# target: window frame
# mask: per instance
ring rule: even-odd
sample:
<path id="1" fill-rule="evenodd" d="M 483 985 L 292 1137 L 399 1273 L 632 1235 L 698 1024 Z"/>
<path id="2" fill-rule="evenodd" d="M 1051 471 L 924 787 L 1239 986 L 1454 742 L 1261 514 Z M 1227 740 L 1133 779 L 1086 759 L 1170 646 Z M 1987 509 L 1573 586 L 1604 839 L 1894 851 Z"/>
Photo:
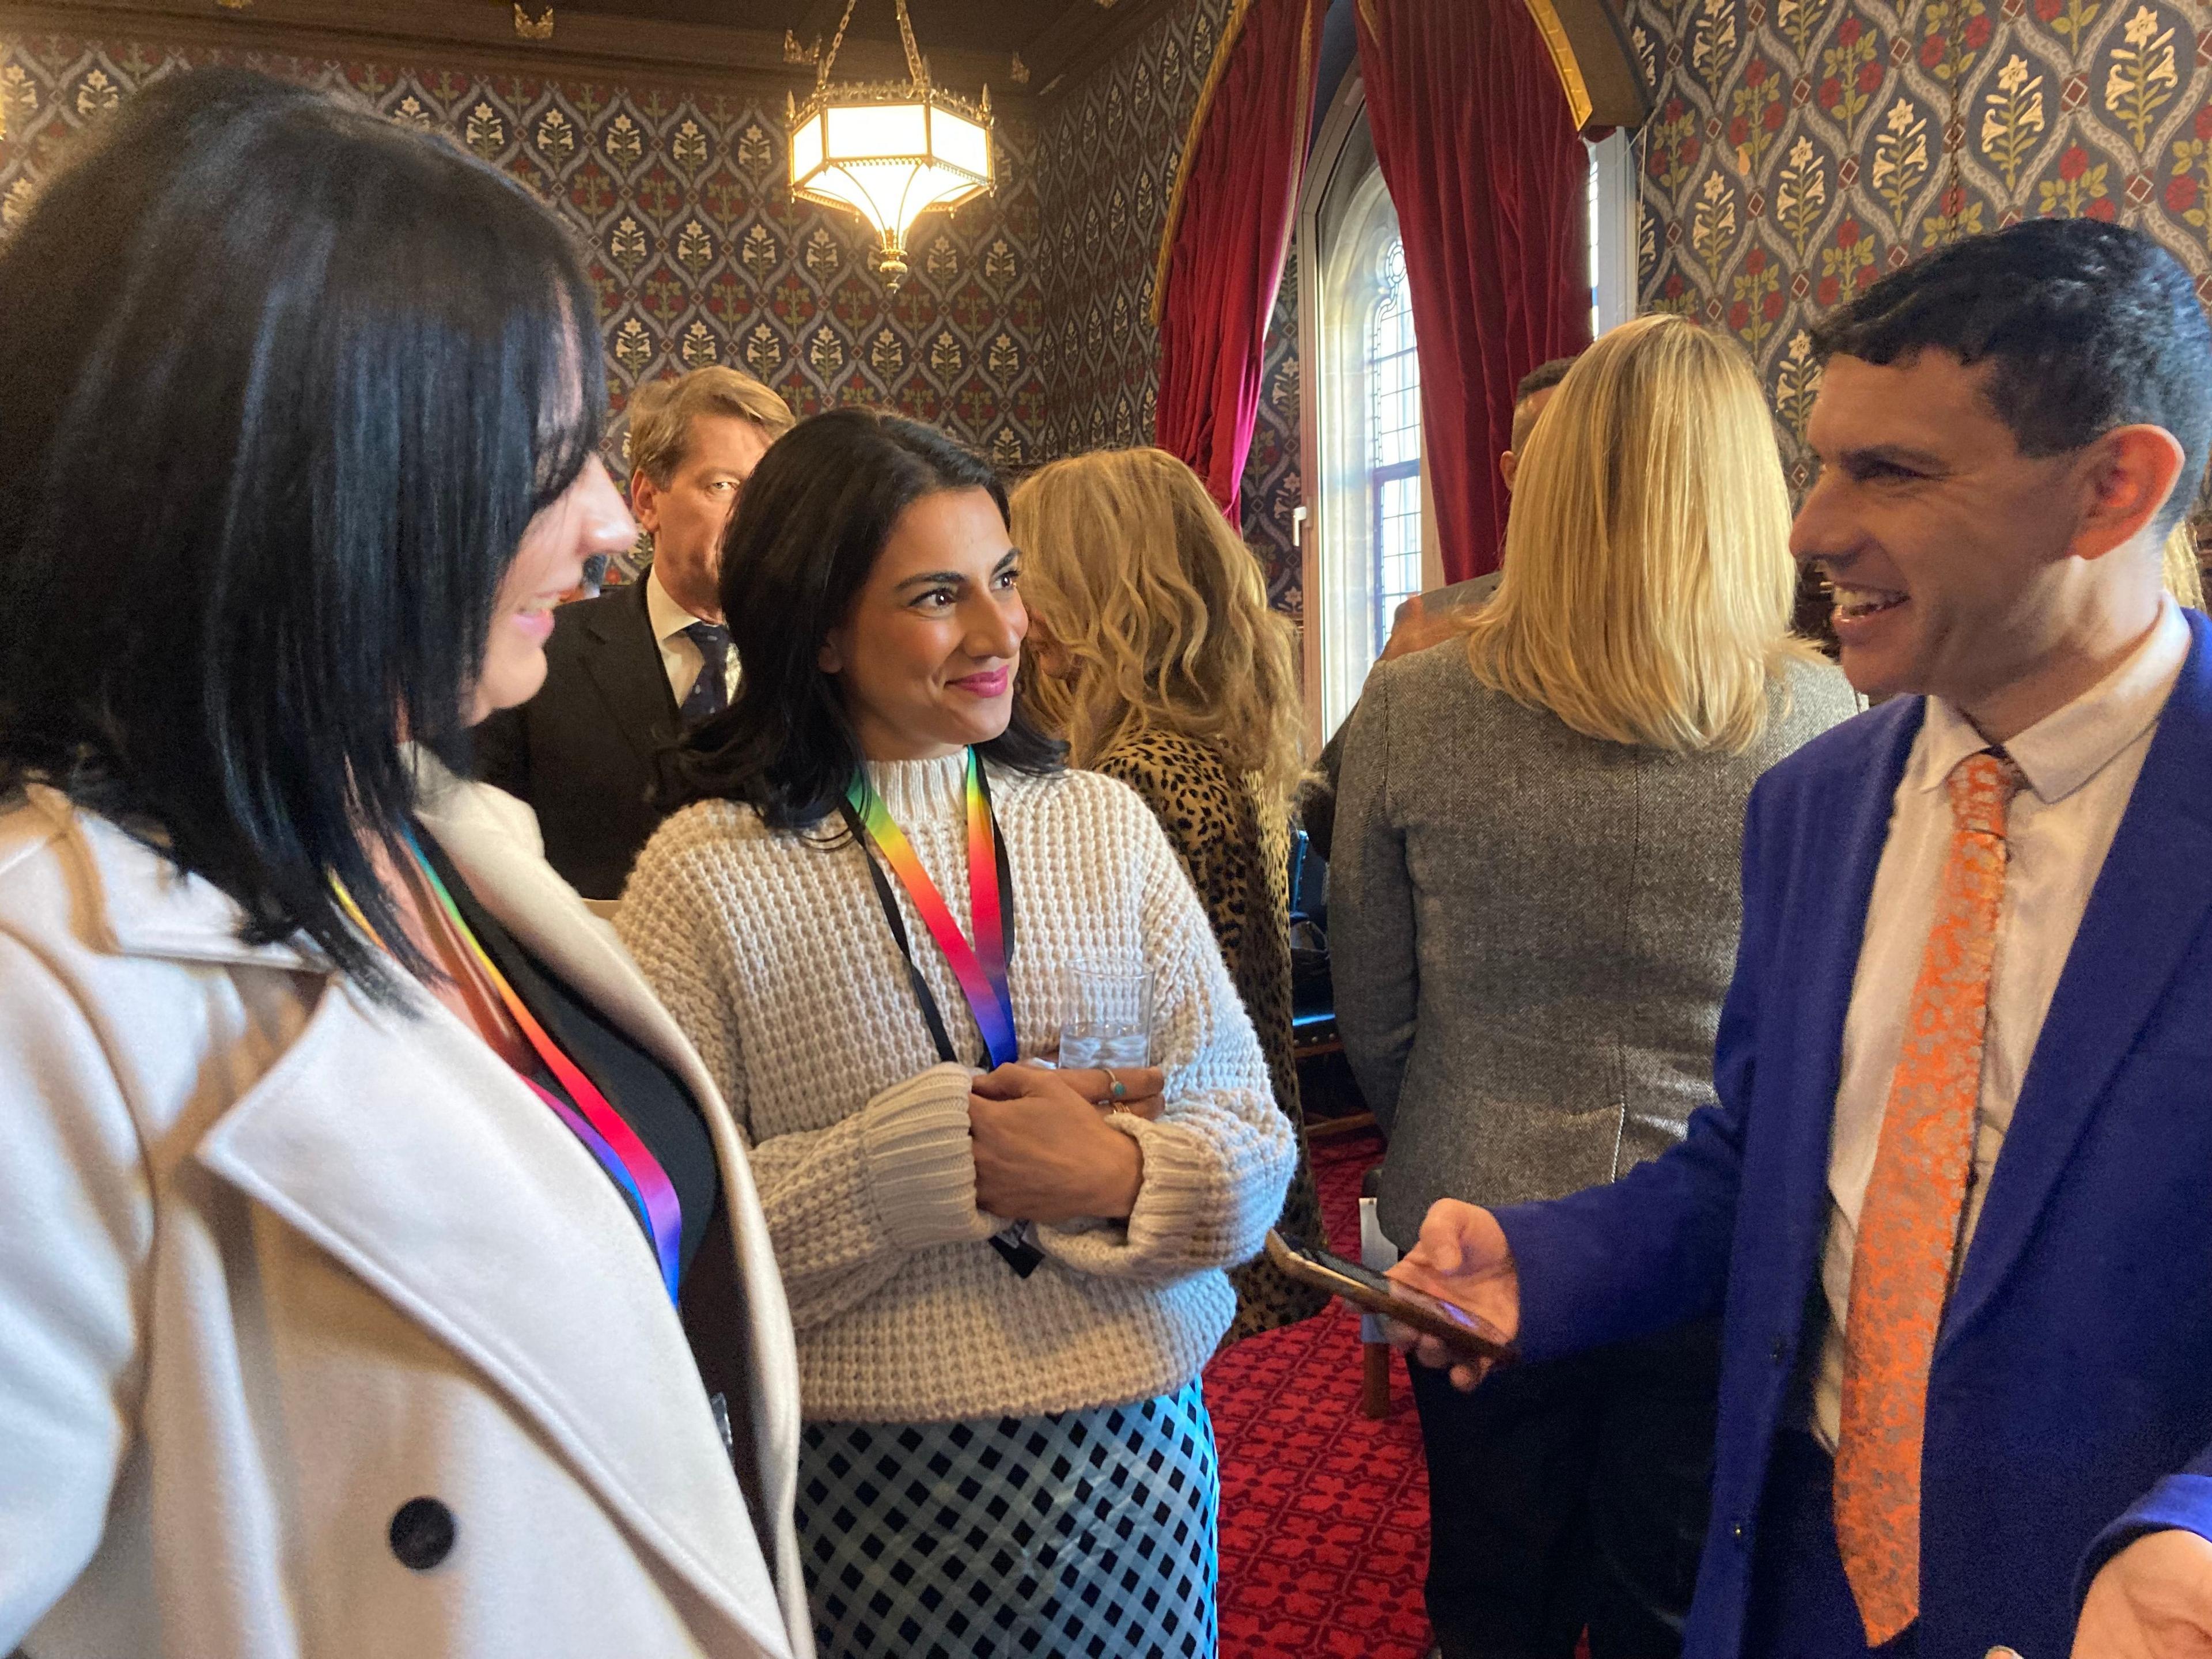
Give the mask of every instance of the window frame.
<path id="1" fill-rule="evenodd" d="M 1387 471 L 1421 479 L 1421 589 L 1434 585 L 1440 574 L 1428 474 L 1418 459 L 1385 468 L 1374 451 L 1370 343 L 1382 289 L 1380 258 L 1390 244 L 1401 241 L 1396 211 L 1381 178 L 1365 124 L 1364 85 L 1349 76 L 1319 133 L 1300 211 L 1302 461 L 1306 502 L 1299 525 L 1305 600 L 1302 643 L 1309 744 L 1312 753 L 1348 713 L 1393 618 L 1381 592 L 1384 553 L 1379 532 Z"/>
<path id="2" fill-rule="evenodd" d="M 1372 590 L 1364 615 L 1342 614 L 1362 608 L 1331 588 L 1350 520 L 1370 538 L 1380 496 L 1370 483 L 1360 512 L 1340 510 L 1346 493 L 1340 454 L 1346 422 L 1342 366 L 1330 353 L 1341 350 L 1343 314 L 1358 303 L 1342 297 L 1346 245 L 1360 239 L 1347 230 L 1370 203 L 1342 204 L 1343 192 L 1375 191 L 1387 202 L 1366 126 L 1364 84 L 1356 68 L 1346 74 L 1316 132 L 1302 190 L 1296 236 L 1300 285 L 1299 339 L 1302 503 L 1294 514 L 1293 533 L 1302 567 L 1301 658 L 1309 753 L 1316 753 L 1358 696 L 1330 641 L 1349 623 L 1364 635 L 1374 632 Z M 1638 310 L 1638 270 L 1650 231 L 1638 198 L 1640 134 L 1620 130 L 1589 146 L 1591 163 L 1590 231 L 1594 334 L 1631 319 Z M 1429 475 L 1422 470 L 1424 589 L 1441 583 L 1442 575 Z M 1379 556 L 1379 541 L 1370 538 L 1370 566 Z"/>
<path id="3" fill-rule="evenodd" d="M 1606 137 L 1587 146 L 1590 155 L 1590 258 L 1593 276 L 1593 337 L 1632 319 L 1638 313 L 1641 211 L 1638 180 L 1639 136 L 1617 127 Z"/>
<path id="4" fill-rule="evenodd" d="M 1413 483 L 1413 514 L 1421 515 L 1420 504 L 1427 494 L 1427 452 L 1420 404 L 1420 344 L 1413 337 L 1413 297 L 1405 292 L 1405 239 L 1398 229 L 1398 215 L 1392 211 L 1386 227 L 1364 228 L 1353 253 L 1371 269 L 1371 286 L 1362 293 L 1367 306 L 1367 324 L 1360 331 L 1367 343 L 1356 394 L 1351 397 L 1367 423 L 1363 448 L 1367 453 L 1367 593 L 1370 597 L 1367 638 L 1374 647 L 1369 664 L 1382 654 L 1399 606 L 1429 585 L 1432 536 L 1425 524 L 1413 554 L 1413 588 L 1403 592 L 1391 578 L 1390 563 L 1402 559 L 1402 550 L 1389 546 L 1391 484 Z M 1410 361 L 1413 401 L 1413 453 L 1398 460 L 1382 460 L 1382 439 L 1389 431 L 1407 431 L 1407 427 L 1384 427 L 1380 374 L 1389 361 Z M 1393 300 L 1399 306 L 1394 319 L 1406 343 L 1382 349 L 1386 307 Z M 1395 249 L 1395 277 L 1386 273 Z"/>

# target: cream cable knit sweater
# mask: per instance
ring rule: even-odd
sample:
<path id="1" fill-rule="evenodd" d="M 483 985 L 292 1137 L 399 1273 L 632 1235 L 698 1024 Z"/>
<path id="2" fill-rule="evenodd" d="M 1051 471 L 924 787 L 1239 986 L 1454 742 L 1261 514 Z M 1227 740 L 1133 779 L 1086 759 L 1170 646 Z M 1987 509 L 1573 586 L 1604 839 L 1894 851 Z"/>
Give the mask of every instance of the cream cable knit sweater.
<path id="1" fill-rule="evenodd" d="M 1252 1256 L 1279 1211 L 1296 1152 L 1249 1022 L 1230 982 L 1204 915 L 1153 816 L 1121 783 L 1079 771 L 1036 779 L 992 767 L 990 787 L 1017 893 L 1017 941 L 1009 979 L 1024 1055 L 1057 1041 L 1060 979 L 1079 953 L 1151 967 L 1155 975 L 1155 1059 L 1166 1069 L 1168 1111 L 1159 1121 L 1112 1118 L 1144 1151 L 1142 1186 L 1130 1218 L 1039 1229 L 1046 1261 L 1019 1279 L 985 1241 L 1004 1221 L 978 1210 L 967 1112 L 969 1070 L 939 1063 L 857 847 L 768 832 L 750 809 L 722 802 L 697 804 L 666 822 L 641 855 L 617 917 L 622 938 L 704 1058 L 746 1135 L 798 1334 L 804 1412 L 811 1420 L 926 1421 L 1047 1413 L 1139 1400 L 1179 1386 L 1196 1373 L 1231 1320 L 1235 1297 L 1220 1268 Z M 868 766 L 870 776 L 965 931 L 968 916 L 963 756 Z M 982 1053 L 968 1005 L 925 924 L 899 892 L 915 953 L 963 1059 Z"/>

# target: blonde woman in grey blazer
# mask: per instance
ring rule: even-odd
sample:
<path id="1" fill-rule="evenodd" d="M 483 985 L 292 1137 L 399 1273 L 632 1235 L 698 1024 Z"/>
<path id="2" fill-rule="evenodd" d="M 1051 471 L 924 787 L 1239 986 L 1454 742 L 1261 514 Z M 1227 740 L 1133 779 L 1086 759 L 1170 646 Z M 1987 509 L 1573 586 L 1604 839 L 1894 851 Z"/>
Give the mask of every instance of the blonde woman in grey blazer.
<path id="1" fill-rule="evenodd" d="M 1460 637 L 1376 670 L 1347 731 L 1337 830 L 1332 929 L 1340 1024 L 1358 1079 L 1389 1138 L 1379 1201 L 1384 1231 L 1409 1248 L 1431 1202 L 1446 1196 L 1497 1206 L 1607 1182 L 1670 1146 L 1711 1093 L 1711 1054 L 1737 940 L 1740 823 L 1751 787 L 1765 769 L 1856 709 L 1842 674 L 1786 635 L 1795 578 L 1786 544 L 1790 510 L 1766 410 L 1748 366 L 1732 345 L 1681 319 L 1656 316 L 1614 330 L 1580 359 L 1537 425 L 1521 468 L 1499 591 Z M 1443 1654 L 1569 1656 L 1587 1622 L 1595 1659 L 1677 1651 L 1703 1528 L 1716 1371 L 1714 1333 L 1696 1328 L 1578 1360 L 1527 1365 L 1464 1397 L 1416 1364 L 1432 1503 L 1431 1613 Z"/>

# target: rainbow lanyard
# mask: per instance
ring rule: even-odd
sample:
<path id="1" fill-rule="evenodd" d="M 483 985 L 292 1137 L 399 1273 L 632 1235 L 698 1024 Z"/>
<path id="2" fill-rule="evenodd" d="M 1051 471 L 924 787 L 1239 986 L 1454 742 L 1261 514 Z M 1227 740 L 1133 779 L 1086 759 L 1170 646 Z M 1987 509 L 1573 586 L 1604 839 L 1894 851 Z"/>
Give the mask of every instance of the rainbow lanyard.
<path id="1" fill-rule="evenodd" d="M 952 969 L 970 1009 L 993 1066 L 1011 1063 L 1019 1057 L 1008 981 L 1012 892 L 1004 845 L 998 836 L 981 759 L 972 747 L 968 750 L 965 793 L 972 947 L 914 849 L 863 771 L 850 786 L 842 810 L 856 838 L 866 836 L 899 879 Z M 898 908 L 873 858 L 868 866 L 896 941 L 907 959 L 909 981 L 943 1060 L 957 1058 L 933 997 L 914 960 Z"/>
<path id="2" fill-rule="evenodd" d="M 465 920 L 454 899 L 410 830 L 406 837 L 417 865 L 442 905 L 447 917 L 539 1059 L 569 1097 L 566 1100 L 525 1073 L 521 1079 L 568 1125 L 624 1194 L 652 1244 L 671 1302 L 678 1300 L 682 1224 L 681 1204 L 671 1181 L 650 1150 L 600 1091 L 551 1038 L 501 974 Z M 350 896 L 340 884 L 337 896 L 358 927 L 385 949 Z"/>

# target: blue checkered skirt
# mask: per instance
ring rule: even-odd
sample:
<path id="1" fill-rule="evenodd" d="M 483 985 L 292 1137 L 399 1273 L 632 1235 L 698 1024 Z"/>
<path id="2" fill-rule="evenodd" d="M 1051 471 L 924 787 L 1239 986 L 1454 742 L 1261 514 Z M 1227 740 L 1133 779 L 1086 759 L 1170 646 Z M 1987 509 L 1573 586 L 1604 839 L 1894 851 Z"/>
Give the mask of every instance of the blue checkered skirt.
<path id="1" fill-rule="evenodd" d="M 1048 1415 L 921 1425 L 808 1423 L 803 1428 L 797 1510 L 801 1553 L 821 1659 L 1211 1659 L 1218 1646 L 1216 1595 L 1218 1474 L 1212 1430 L 1197 1379 L 1173 1393 L 1135 1403 Z"/>

